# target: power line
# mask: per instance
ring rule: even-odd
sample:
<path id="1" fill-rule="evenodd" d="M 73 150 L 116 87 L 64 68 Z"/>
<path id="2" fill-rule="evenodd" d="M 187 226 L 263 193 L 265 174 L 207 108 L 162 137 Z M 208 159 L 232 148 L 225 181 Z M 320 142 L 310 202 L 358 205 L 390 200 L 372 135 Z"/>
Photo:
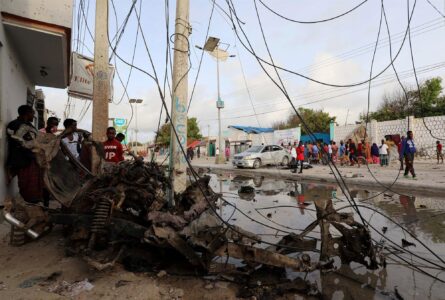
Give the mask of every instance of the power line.
<path id="1" fill-rule="evenodd" d="M 264 3 L 262 0 L 258 1 L 268 10 L 272 13 L 281 18 L 294 23 L 303 24 L 315 24 L 322 23 L 338 19 L 354 11 L 360 7 L 368 1 L 369 0 L 365 0 L 360 3 L 354 7 L 345 12 L 340 14 L 333 17 L 328 18 L 319 20 L 311 21 L 305 21 L 297 20 L 286 17 L 283 15 L 277 12 Z"/>
<path id="2" fill-rule="evenodd" d="M 368 89 L 367 87 L 363 87 L 349 92 L 339 94 L 332 96 L 311 101 L 296 105 L 300 107 L 323 102 L 335 99 L 344 96 L 364 91 Z M 445 68 L 445 62 L 441 62 L 441 63 L 431 65 L 416 74 L 431 72 L 438 69 Z M 265 108 L 270 106 L 274 106 L 287 103 L 287 100 L 283 100 L 263 105 L 257 105 L 256 108 L 261 107 Z M 272 110 L 268 110 L 264 112 L 257 113 L 258 115 L 262 115 L 274 113 L 289 110 L 288 106 L 287 108 L 278 109 Z M 223 120 L 232 119 L 237 119 L 251 117 L 255 116 L 255 114 L 247 114 L 238 116 L 222 118 Z M 382 81 L 373 85 L 373 87 L 376 87 L 388 84 L 394 82 L 394 78 Z M 414 72 L 411 72 L 399 78 L 405 79 L 414 76 Z M 238 111 L 243 110 L 250 106 L 242 106 L 232 109 Z M 294 99 L 303 99 L 307 97 L 294 97 Z M 208 121 L 215 120 L 217 119 L 205 119 L 201 121 Z M 324 94 L 319 92 L 319 95 Z M 410 72 L 408 70 L 403 72 Z"/>
<path id="3" fill-rule="evenodd" d="M 292 70 L 279 66 L 265 60 L 261 57 L 257 55 L 253 49 L 251 44 L 242 26 L 239 22 L 238 16 L 234 12 L 234 16 L 238 23 L 238 27 L 241 32 L 249 45 L 249 47 L 244 43 L 243 39 L 239 36 L 238 31 L 232 17 L 233 28 L 240 42 L 246 50 L 256 58 L 260 62 L 277 69 L 278 70 L 293 74 L 302 78 L 313 82 L 322 85 L 334 87 L 352 87 L 362 85 L 368 83 L 370 80 L 366 80 L 348 84 L 335 84 L 321 81 Z M 401 52 L 407 37 L 408 33 L 409 26 L 412 18 L 412 14 L 411 14 L 401 45 L 393 60 L 384 68 L 371 78 L 372 81 L 377 78 L 385 72 L 396 60 Z M 231 13 L 235 11 L 235 7 L 234 9 L 228 2 Z"/>
<path id="4" fill-rule="evenodd" d="M 197 72 L 193 86 L 190 98 L 187 109 L 187 113 L 188 113 L 193 97 L 196 86 L 200 72 L 203 59 L 205 51 L 201 51 L 201 56 L 200 58 Z M 213 2 L 209 19 L 204 43 L 206 42 L 209 35 L 209 32 L 212 20 L 215 7 L 215 2 Z"/>

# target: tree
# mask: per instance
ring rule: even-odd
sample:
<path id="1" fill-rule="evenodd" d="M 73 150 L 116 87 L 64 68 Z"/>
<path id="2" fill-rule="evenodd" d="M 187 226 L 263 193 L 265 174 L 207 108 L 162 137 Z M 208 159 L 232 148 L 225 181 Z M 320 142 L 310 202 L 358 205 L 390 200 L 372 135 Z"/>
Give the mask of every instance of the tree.
<path id="1" fill-rule="evenodd" d="M 325 133 L 330 131 L 330 123 L 337 118 L 329 115 L 330 114 L 321 110 L 316 110 L 305 108 L 299 107 L 298 111 L 305 123 L 308 127 L 309 131 L 314 133 L 319 132 Z M 280 121 L 273 124 L 272 127 L 275 129 L 287 129 L 296 127 L 301 126 L 301 130 L 302 134 L 308 134 L 308 131 L 305 126 L 303 126 L 300 118 L 295 114 L 291 114 L 286 121 Z"/>
<path id="2" fill-rule="evenodd" d="M 445 96 L 441 95 L 443 89 L 441 84 L 443 79 L 439 77 L 435 77 L 427 80 L 420 85 L 420 94 L 417 87 L 410 87 L 406 88 L 406 96 L 404 91 L 400 89 L 385 94 L 382 102 L 374 112 L 369 112 L 368 121 L 374 119 L 378 121 L 384 121 L 398 119 L 402 119 L 412 115 L 418 118 L 424 117 L 441 115 L 445 114 Z M 366 121 L 366 113 L 362 113 L 359 118 L 363 121 Z"/>
<path id="3" fill-rule="evenodd" d="M 193 117 L 187 119 L 187 139 L 190 140 L 200 140 L 202 137 L 200 130 L 198 125 L 197 118 Z M 170 144 L 170 140 L 171 128 L 170 123 L 164 123 L 166 124 L 162 125 L 160 129 L 158 135 L 157 140 L 156 142 L 163 145 L 168 145 Z"/>

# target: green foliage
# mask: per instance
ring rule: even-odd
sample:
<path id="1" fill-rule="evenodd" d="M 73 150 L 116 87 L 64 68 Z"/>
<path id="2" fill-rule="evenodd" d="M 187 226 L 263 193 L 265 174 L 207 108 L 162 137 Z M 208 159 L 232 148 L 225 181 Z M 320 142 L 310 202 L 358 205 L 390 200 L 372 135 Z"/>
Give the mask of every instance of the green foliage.
<path id="1" fill-rule="evenodd" d="M 319 132 L 325 133 L 330 131 L 330 125 L 331 121 L 335 121 L 336 117 L 329 116 L 329 113 L 325 112 L 322 110 L 316 110 L 305 108 L 300 107 L 298 110 L 303 119 L 308 126 L 309 130 L 314 133 Z M 307 129 L 303 126 L 300 118 L 296 114 L 292 114 L 284 121 L 278 121 L 271 126 L 275 129 L 287 129 L 296 127 L 301 126 L 301 134 L 308 134 Z"/>
<path id="2" fill-rule="evenodd" d="M 436 77 L 427 80 L 420 85 L 420 94 L 417 87 L 407 88 L 407 95 L 400 89 L 389 94 L 385 94 L 382 102 L 378 107 L 376 111 L 369 113 L 369 120 L 374 119 L 378 121 L 383 121 L 406 118 L 408 116 L 412 115 L 418 118 L 423 117 L 436 116 L 445 114 L 445 96 L 441 95 L 443 89 L 442 86 L 442 78 Z M 362 113 L 359 118 L 363 121 L 366 121 L 366 113 Z"/>
<path id="3" fill-rule="evenodd" d="M 203 137 L 202 136 L 198 125 L 197 118 L 193 117 L 187 119 L 187 139 L 190 140 L 199 140 Z M 164 145 L 168 145 L 170 144 L 170 140 L 171 128 L 170 123 L 165 123 L 167 124 L 162 125 L 159 131 L 158 140 L 157 138 L 157 143 Z"/>

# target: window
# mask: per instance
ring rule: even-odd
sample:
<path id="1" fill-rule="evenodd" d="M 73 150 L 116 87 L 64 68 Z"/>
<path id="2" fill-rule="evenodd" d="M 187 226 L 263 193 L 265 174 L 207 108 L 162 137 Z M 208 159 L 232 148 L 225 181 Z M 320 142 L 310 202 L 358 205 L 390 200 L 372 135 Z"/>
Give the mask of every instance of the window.
<path id="1" fill-rule="evenodd" d="M 278 151 L 282 150 L 282 148 L 276 145 L 273 145 L 275 146 L 271 146 L 273 147 L 272 150 L 273 151 Z"/>

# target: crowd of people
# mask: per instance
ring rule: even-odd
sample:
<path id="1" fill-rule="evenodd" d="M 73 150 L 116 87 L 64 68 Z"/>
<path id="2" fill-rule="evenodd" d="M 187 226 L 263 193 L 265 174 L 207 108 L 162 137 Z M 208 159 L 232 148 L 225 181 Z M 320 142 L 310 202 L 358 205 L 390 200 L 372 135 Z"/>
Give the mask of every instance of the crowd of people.
<path id="1" fill-rule="evenodd" d="M 412 131 L 407 131 L 407 137 L 403 136 L 400 141 L 396 142 L 390 139 L 382 140 L 380 145 L 363 140 L 356 143 L 352 138 L 345 141 L 340 141 L 339 146 L 334 140 L 328 143 L 316 142 L 301 142 L 282 146 L 289 151 L 291 158 L 291 171 L 296 173 L 299 166 L 299 173 L 303 172 L 304 161 L 310 164 L 326 163 L 330 162 L 341 165 L 359 166 L 363 164 L 379 164 L 383 167 L 387 167 L 391 160 L 397 159 L 400 163 L 400 167 L 406 178 L 410 174 L 415 180 L 414 160 L 416 148 Z M 34 139 L 40 134 L 47 134 L 54 135 L 58 133 L 59 119 L 52 117 L 48 118 L 45 127 L 38 130 L 33 124 L 35 112 L 31 106 L 23 105 L 18 108 L 18 117 L 7 125 L 8 145 L 8 153 L 6 166 L 9 182 L 17 175 L 20 194 L 26 202 L 35 203 L 41 201 L 48 203 L 48 194 L 44 188 L 42 171 L 36 160 L 35 154 L 29 149 L 25 147 L 21 141 L 30 141 Z M 79 160 L 87 169 L 92 170 L 92 156 L 91 145 L 84 143 L 82 134 L 78 132 L 76 120 L 69 118 L 63 121 L 65 135 L 61 141 L 66 155 L 72 159 Z M 128 151 L 122 143 L 126 138 L 122 133 L 116 134 L 115 128 L 109 127 L 106 132 L 107 139 L 103 143 L 104 157 L 105 163 L 114 164 L 124 160 L 124 152 Z M 437 163 L 443 163 L 442 144 L 438 140 L 436 143 Z M 188 148 L 186 157 L 191 160 L 195 157 L 194 148 Z M 228 161 L 230 155 L 230 149 L 228 146 L 223 153 Z M 197 157 L 201 156 L 200 150 L 198 146 Z M 220 155 L 217 147 L 215 154 Z"/>
<path id="2" fill-rule="evenodd" d="M 382 139 L 380 145 L 376 143 L 371 143 L 366 140 L 362 140 L 357 143 L 352 139 L 345 141 L 341 140 L 338 146 L 334 140 L 328 143 L 318 142 L 302 142 L 291 144 L 290 142 L 286 147 L 283 143 L 281 146 L 289 151 L 291 158 L 290 167 L 291 165 L 291 172 L 295 172 L 300 167 L 299 173 L 302 173 L 304 161 L 310 164 L 327 164 L 330 162 L 342 166 L 346 165 L 353 166 L 357 165 L 359 167 L 364 164 L 376 164 L 385 167 L 389 166 L 390 161 L 395 159 L 400 162 L 400 169 L 404 171 L 404 176 L 408 178 L 410 173 L 415 180 L 416 176 L 413 165 L 416 148 L 412 131 L 408 131 L 406 137 L 404 136 L 397 142 L 390 139 Z M 437 154 L 437 162 L 441 161 L 443 164 L 442 144 L 437 140 L 436 150 Z"/>
<path id="3" fill-rule="evenodd" d="M 44 128 L 38 130 L 33 124 L 35 113 L 34 109 L 28 105 L 23 105 L 18 108 L 18 117 L 7 125 L 8 147 L 8 153 L 6 163 L 6 169 L 9 184 L 17 175 L 19 192 L 25 201 L 31 203 L 37 203 L 41 201 L 48 206 L 49 194 L 44 187 L 42 168 L 39 166 L 34 152 L 23 145 L 22 141 L 31 141 L 37 138 L 38 134 L 45 134 L 56 135 L 58 131 L 59 119 L 54 117 L 49 117 Z M 77 121 L 68 117 L 63 123 L 65 130 L 65 134 L 61 140 L 67 159 L 71 158 L 80 161 L 85 167 L 91 171 L 92 167 L 92 155 L 91 146 L 84 142 L 83 135 L 77 130 Z M 124 148 L 121 142 L 126 138 L 122 133 L 116 134 L 115 128 L 109 127 L 106 132 L 107 139 L 103 142 L 104 154 L 103 158 L 107 164 L 113 164 L 124 160 Z"/>

